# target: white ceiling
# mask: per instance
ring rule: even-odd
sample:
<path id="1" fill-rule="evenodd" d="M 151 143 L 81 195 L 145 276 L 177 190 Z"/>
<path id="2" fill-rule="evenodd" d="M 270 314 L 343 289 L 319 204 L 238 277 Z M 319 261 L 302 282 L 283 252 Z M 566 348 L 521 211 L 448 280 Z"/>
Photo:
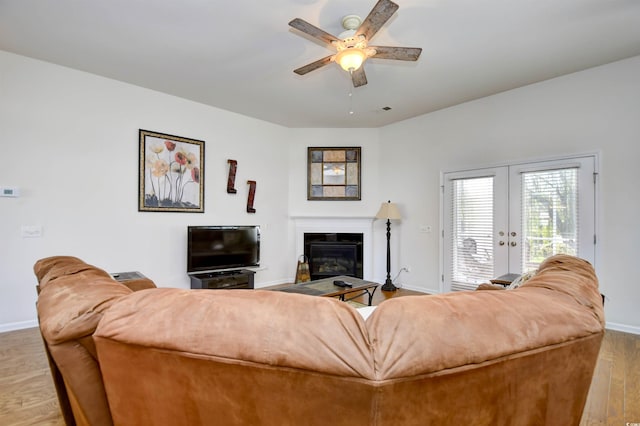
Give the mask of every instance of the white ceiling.
<path id="1" fill-rule="evenodd" d="M 350 76 L 335 63 L 300 77 L 292 70 L 333 53 L 325 45 L 287 26 L 291 19 L 298 17 L 336 36 L 341 32 L 341 17 L 353 13 L 365 18 L 377 0 L 10 0 L 0 0 L 0 49 L 108 77 L 290 127 L 378 127 L 485 96 L 640 54 L 640 0 L 395 0 L 401 7 L 372 40 L 375 45 L 421 47 L 423 51 L 418 63 L 371 59 L 364 64 L 369 84 L 354 90 L 350 100 Z"/>

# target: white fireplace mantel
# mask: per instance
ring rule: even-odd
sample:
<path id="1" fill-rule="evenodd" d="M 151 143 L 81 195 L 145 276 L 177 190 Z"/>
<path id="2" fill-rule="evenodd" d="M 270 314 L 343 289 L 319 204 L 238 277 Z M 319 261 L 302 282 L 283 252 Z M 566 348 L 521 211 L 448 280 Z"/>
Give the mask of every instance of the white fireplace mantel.
<path id="1" fill-rule="evenodd" d="M 292 216 L 291 219 L 295 222 L 296 234 L 296 253 L 300 255 L 304 253 L 304 233 L 361 233 L 363 237 L 363 279 L 368 280 L 373 280 L 373 225 L 374 217 L 334 216 Z"/>

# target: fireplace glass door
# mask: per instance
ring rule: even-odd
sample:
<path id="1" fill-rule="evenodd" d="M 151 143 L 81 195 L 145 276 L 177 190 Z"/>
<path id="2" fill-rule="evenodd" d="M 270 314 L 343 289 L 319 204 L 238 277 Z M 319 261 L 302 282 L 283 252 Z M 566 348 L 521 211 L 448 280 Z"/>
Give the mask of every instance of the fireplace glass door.
<path id="1" fill-rule="evenodd" d="M 342 233 L 305 233 L 305 254 L 309 260 L 309 264 L 311 280 L 325 279 L 334 276 L 344 275 L 359 278 L 363 278 L 363 238 L 362 234 Z"/>
<path id="2" fill-rule="evenodd" d="M 338 244 L 330 243 L 312 243 L 310 250 L 310 271 L 312 280 L 341 275 L 356 276 L 356 267 L 357 247 L 355 244 L 343 243 Z"/>

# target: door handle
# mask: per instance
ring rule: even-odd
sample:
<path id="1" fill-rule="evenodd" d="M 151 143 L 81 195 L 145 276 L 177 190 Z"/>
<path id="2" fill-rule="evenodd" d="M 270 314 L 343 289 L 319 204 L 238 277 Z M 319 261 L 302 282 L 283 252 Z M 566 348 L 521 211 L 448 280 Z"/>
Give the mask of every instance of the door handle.
<path id="1" fill-rule="evenodd" d="M 517 243 L 514 241 L 513 241 L 509 244 L 513 247 L 517 246 Z"/>

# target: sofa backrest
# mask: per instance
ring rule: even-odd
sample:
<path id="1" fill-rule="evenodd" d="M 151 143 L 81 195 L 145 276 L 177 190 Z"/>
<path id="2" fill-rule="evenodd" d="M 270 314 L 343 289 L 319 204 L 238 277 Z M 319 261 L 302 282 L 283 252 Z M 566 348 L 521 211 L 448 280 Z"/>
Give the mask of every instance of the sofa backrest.
<path id="1" fill-rule="evenodd" d="M 422 419 L 418 424 L 531 425 L 579 425 L 604 331 L 604 319 L 601 297 L 597 290 L 597 280 L 590 265 L 572 261 L 560 268 L 553 261 L 541 266 L 537 275 L 517 290 L 461 292 L 440 295 L 398 298 L 384 303 L 370 316 L 367 325 L 374 347 L 374 362 L 378 369 L 378 379 L 384 381 L 377 405 L 380 424 L 411 424 L 416 419 Z M 399 419 L 394 408 L 413 400 Z"/>
<path id="2" fill-rule="evenodd" d="M 163 288 L 151 293 L 131 295 L 111 307 L 96 330 L 95 338 L 110 406 L 116 424 L 191 425 L 218 424 L 222 425 L 299 424 L 352 425 L 354 417 L 368 418 L 371 400 L 375 391 L 368 384 L 376 376 L 364 320 L 350 305 L 333 299 L 261 290 L 188 290 Z M 287 423 L 286 419 L 296 419 L 297 423 Z"/>
<path id="3" fill-rule="evenodd" d="M 558 269 L 556 264 L 517 290 L 497 292 L 462 292 L 439 295 L 395 298 L 383 302 L 366 321 L 349 305 L 334 299 L 259 290 L 201 290 L 161 289 L 152 293 L 134 294 L 115 303 L 104 316 L 94 336 L 113 417 L 117 424 L 152 424 L 361 425 L 445 424 L 561 425 L 578 424 L 586 398 L 603 334 L 603 316 L 595 273 L 574 272 L 570 264 Z"/>

